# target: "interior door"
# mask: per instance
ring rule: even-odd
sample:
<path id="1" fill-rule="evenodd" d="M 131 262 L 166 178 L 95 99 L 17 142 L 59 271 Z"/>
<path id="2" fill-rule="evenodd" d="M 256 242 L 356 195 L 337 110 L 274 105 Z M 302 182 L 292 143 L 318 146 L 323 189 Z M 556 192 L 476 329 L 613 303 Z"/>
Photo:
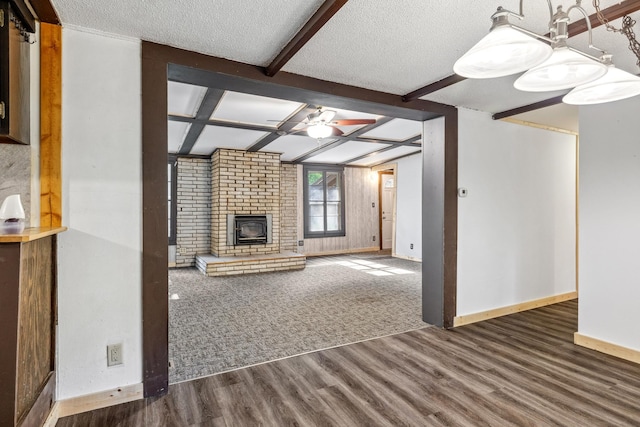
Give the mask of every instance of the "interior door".
<path id="1" fill-rule="evenodd" d="M 380 175 L 380 195 L 381 217 L 381 249 L 391 249 L 393 244 L 394 205 L 395 195 L 395 178 L 393 173 L 383 172 Z"/>

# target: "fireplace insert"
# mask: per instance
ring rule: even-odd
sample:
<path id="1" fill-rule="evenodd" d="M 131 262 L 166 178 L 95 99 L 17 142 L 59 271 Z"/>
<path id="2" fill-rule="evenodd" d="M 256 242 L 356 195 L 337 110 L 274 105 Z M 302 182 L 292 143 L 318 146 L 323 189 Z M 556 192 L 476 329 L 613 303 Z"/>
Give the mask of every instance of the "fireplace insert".
<path id="1" fill-rule="evenodd" d="M 228 244 L 237 245 L 241 245 L 264 244 L 271 243 L 271 215 L 229 215 L 228 220 L 228 228 L 227 232 L 228 240 Z"/>

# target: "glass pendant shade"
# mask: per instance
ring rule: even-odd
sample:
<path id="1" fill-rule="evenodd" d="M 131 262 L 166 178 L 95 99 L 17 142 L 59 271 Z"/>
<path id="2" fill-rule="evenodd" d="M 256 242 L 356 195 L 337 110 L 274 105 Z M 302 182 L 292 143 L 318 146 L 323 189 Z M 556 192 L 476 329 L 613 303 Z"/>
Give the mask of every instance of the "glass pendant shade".
<path id="1" fill-rule="evenodd" d="M 495 28 L 460 58 L 456 62 L 453 68 L 455 73 L 461 76 L 469 78 L 492 78 L 506 76 L 524 71 L 541 63 L 551 56 L 553 49 L 548 45 L 507 25 L 502 25 Z"/>
<path id="2" fill-rule="evenodd" d="M 553 54 L 544 62 L 528 71 L 516 80 L 514 84 L 514 88 L 524 91 L 538 92 L 560 90 L 570 88 L 590 82 L 603 76 L 607 70 L 607 66 L 603 64 L 590 59 L 565 47 L 560 47 L 553 50 Z"/>
<path id="3" fill-rule="evenodd" d="M 607 72 L 603 77 L 583 85 L 576 87 L 563 98 L 564 103 L 576 105 L 587 105 L 615 101 L 640 95 L 640 77 L 636 76 L 610 65 Z"/>
<path id="4" fill-rule="evenodd" d="M 333 132 L 333 128 L 323 123 L 319 123 L 308 127 L 307 132 L 310 137 L 318 139 L 329 137 Z"/>

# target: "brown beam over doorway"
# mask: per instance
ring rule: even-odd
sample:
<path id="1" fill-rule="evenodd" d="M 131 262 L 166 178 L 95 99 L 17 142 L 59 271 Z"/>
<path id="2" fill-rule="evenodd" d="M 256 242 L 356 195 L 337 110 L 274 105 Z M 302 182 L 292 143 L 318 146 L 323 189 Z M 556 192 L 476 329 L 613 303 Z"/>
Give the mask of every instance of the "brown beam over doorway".
<path id="1" fill-rule="evenodd" d="M 505 111 L 493 114 L 492 116 L 493 120 L 498 120 L 520 114 L 555 105 L 562 103 L 563 94 L 555 97 L 520 107 Z"/>
<path id="2" fill-rule="evenodd" d="M 34 10 L 38 18 L 42 23 L 46 23 L 58 25 L 61 23 L 54 8 L 50 1 L 51 0 L 30 0 L 30 3 Z"/>
<path id="3" fill-rule="evenodd" d="M 265 69 L 266 76 L 273 76 L 304 46 L 331 18 L 348 0 L 326 0 L 300 30 Z"/>

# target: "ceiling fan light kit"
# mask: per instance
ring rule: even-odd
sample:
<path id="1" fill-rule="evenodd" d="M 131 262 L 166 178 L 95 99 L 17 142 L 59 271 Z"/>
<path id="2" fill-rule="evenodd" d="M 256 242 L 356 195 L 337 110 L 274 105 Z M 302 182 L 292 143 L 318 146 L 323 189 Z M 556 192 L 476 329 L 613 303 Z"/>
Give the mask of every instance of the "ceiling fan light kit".
<path id="1" fill-rule="evenodd" d="M 551 1 L 547 0 L 550 16 L 550 38 L 513 25 L 508 22 L 509 15 L 523 20 L 523 0 L 521 0 L 519 13 L 511 12 L 500 7 L 491 17 L 493 24 L 489 34 L 482 39 L 458 60 L 454 65 L 454 73 L 469 78 L 491 78 L 505 76 L 527 71 L 515 81 L 514 86 L 517 90 L 536 92 L 560 90 L 575 88 L 563 98 L 564 102 L 577 105 L 603 103 L 635 96 L 640 94 L 640 79 L 613 66 L 611 62 L 611 55 L 593 45 L 591 24 L 587 12 L 583 9 L 579 0 L 565 12 L 560 4 L 554 14 Z M 601 52 L 602 56 L 598 58 L 567 46 L 569 14 L 574 9 L 580 12 L 585 18 L 589 37 L 589 47 Z"/>
<path id="2" fill-rule="evenodd" d="M 318 139 L 326 138 L 332 135 L 333 131 L 332 127 L 324 123 L 318 123 L 316 124 L 310 125 L 307 129 L 308 136 L 313 138 Z"/>

